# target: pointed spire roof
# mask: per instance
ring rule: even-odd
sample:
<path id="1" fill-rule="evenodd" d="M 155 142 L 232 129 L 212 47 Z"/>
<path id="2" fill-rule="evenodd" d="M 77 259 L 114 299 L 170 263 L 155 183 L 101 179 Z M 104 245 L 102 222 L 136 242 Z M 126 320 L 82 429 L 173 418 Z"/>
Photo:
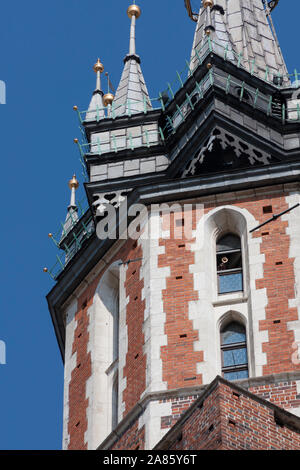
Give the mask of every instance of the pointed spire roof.
<path id="1" fill-rule="evenodd" d="M 199 63 L 197 58 L 196 51 L 200 51 L 207 43 L 207 38 L 210 37 L 212 41 L 212 46 L 215 53 L 224 56 L 224 51 L 227 47 L 227 58 L 230 60 L 234 60 L 234 56 L 233 52 L 237 52 L 232 39 L 228 26 L 226 22 L 225 11 L 222 5 L 222 0 L 216 5 L 214 5 L 213 1 L 204 2 L 205 6 L 201 7 L 198 19 L 193 45 L 191 63 L 191 68 L 195 69 Z"/>
<path id="2" fill-rule="evenodd" d="M 87 121 L 103 119 L 105 116 L 103 101 L 103 93 L 101 85 L 101 75 L 104 71 L 104 67 L 99 58 L 96 63 L 93 68 L 93 69 L 97 76 L 96 81 L 96 88 L 93 94 L 88 110 L 86 114 L 86 119 Z"/>
<path id="3" fill-rule="evenodd" d="M 63 239 L 73 227 L 74 225 L 78 220 L 78 208 L 76 204 L 76 191 L 79 187 L 79 183 L 77 179 L 76 180 L 76 175 L 74 174 L 72 179 L 70 180 L 68 185 L 71 191 L 71 194 L 70 203 L 68 207 L 65 222 L 63 226 L 63 230 L 61 240 L 63 240 Z"/>
<path id="4" fill-rule="evenodd" d="M 277 39 L 273 26 L 269 7 L 267 2 L 264 4 L 262 0 L 206 0 L 200 10 L 194 38 L 191 63 L 192 68 L 197 67 L 196 51 L 199 51 L 205 43 L 207 28 L 211 27 L 210 35 L 213 43 L 212 45 L 214 52 L 223 56 L 226 43 L 228 43 L 228 49 L 234 51 L 236 59 L 233 59 L 232 54 L 227 54 L 227 60 L 237 61 L 238 54 L 242 54 L 242 60 L 241 65 L 249 71 L 253 71 L 258 74 L 261 78 L 265 78 L 266 70 L 272 75 L 287 75 L 287 70 Z"/>
<path id="5" fill-rule="evenodd" d="M 124 60 L 124 67 L 120 82 L 114 100 L 114 106 L 116 115 L 120 115 L 128 113 L 144 112 L 146 104 L 147 110 L 152 108 L 148 92 L 140 65 L 140 58 L 136 53 L 135 31 L 136 25 L 136 19 L 138 19 L 141 13 L 141 9 L 135 3 L 128 8 L 127 13 L 131 20 L 130 37 L 129 53 Z"/>

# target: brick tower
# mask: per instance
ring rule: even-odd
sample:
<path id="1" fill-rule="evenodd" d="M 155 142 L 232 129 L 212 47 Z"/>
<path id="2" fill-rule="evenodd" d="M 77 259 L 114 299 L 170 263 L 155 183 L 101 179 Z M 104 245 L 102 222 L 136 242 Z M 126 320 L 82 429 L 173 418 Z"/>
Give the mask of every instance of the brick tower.
<path id="1" fill-rule="evenodd" d="M 82 113 L 76 108 L 84 137 L 81 142 L 76 139 L 87 178 L 85 185 L 88 206 L 86 210 L 75 201 L 76 177 L 70 181 L 71 201 L 62 233 L 57 237 L 50 235 L 61 252 L 57 266 L 49 271 L 56 283 L 47 297 L 50 311 L 65 366 L 63 449 L 97 449 L 300 448 L 300 363 L 298 352 L 300 341 L 300 185 L 300 85 L 297 74 L 289 76 L 274 30 L 271 13 L 278 3 L 259 0 L 204 0 L 198 13 L 193 12 L 189 0 L 184 0 L 187 12 L 196 25 L 192 54 L 185 71 L 176 75 L 177 85 L 171 85 L 159 95 L 159 100 L 150 100 L 136 49 L 134 28 L 142 10 L 135 4 L 127 8 L 131 23 L 129 52 L 124 61 L 124 70 L 115 96 L 103 93 L 101 79 L 104 68 L 99 59 L 95 66 L 97 84 L 88 110 Z M 254 419 L 257 427 L 256 435 L 250 430 Z"/>

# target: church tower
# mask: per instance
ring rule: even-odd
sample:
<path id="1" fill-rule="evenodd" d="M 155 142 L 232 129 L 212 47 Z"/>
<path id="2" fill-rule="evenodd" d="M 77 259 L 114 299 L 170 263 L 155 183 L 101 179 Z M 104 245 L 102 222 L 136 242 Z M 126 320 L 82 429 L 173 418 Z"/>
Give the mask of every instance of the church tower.
<path id="1" fill-rule="evenodd" d="M 77 178 L 70 180 L 71 198 L 65 223 L 57 236 L 49 234 L 60 251 L 54 269 L 46 269 L 56 282 L 47 298 L 53 323 L 65 366 L 63 449 L 184 449 L 217 448 L 289 448 L 300 448 L 300 226 L 300 85 L 297 74 L 289 74 L 278 42 L 271 15 L 272 9 L 283 7 L 275 0 L 203 0 L 199 11 L 193 12 L 190 1 L 185 0 L 186 10 L 196 26 L 191 56 L 184 71 L 154 100 L 150 99 L 136 46 L 136 32 L 141 10 L 135 3 L 129 7 L 130 43 L 119 85 L 114 97 L 111 88 L 104 94 L 102 80 L 104 67 L 100 60 L 95 63 L 96 87 L 87 111 L 82 112 L 75 107 L 82 131 L 82 140 L 76 139 L 86 180 L 87 209 L 76 202 Z M 255 417 L 267 416 L 271 439 L 264 441 L 264 423 L 258 430 L 262 437 L 260 443 L 252 436 L 246 441 L 245 432 L 252 413 Z M 243 415 L 232 412 L 238 399 L 243 405 Z M 228 437 L 226 425 L 239 434 L 240 439 Z M 234 402 L 229 412 L 224 401 L 225 393 Z M 197 420 L 199 428 L 188 432 Z"/>

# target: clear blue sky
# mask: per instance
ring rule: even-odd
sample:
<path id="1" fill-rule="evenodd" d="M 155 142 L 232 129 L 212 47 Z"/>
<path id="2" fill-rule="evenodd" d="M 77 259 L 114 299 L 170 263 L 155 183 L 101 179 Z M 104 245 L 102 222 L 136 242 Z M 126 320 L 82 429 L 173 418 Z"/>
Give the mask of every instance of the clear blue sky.
<path id="1" fill-rule="evenodd" d="M 0 338 L 7 344 L 7 365 L 0 365 L 0 449 L 60 449 L 62 436 L 63 368 L 45 298 L 53 283 L 49 276 L 42 272 L 43 266 L 51 266 L 55 260 L 56 251 L 48 237 L 48 232 L 55 232 L 64 218 L 69 200 L 68 180 L 74 171 L 80 174 L 79 156 L 72 139 L 79 134 L 76 116 L 72 108 L 74 104 L 86 110 L 95 84 L 95 75 L 92 70 L 95 60 L 100 57 L 116 87 L 122 70 L 122 59 L 127 52 L 129 39 L 129 21 L 126 15 L 127 0 L 104 1 L 100 0 L 52 0 L 48 2 L 37 0 L 13 0 L 1 4 L 0 49 L 0 79 L 7 83 L 7 105 L 0 105 L 1 137 L 1 193 L 2 213 L 1 248 Z M 184 7 L 184 0 L 140 0 L 143 13 L 137 24 L 137 51 L 142 59 L 142 67 L 151 97 L 155 97 L 175 75 L 176 69 L 183 69 L 192 47 L 194 25 L 187 17 Z M 298 40 L 300 2 L 281 0 L 274 17 L 280 42 L 290 71 L 300 67 Z"/>

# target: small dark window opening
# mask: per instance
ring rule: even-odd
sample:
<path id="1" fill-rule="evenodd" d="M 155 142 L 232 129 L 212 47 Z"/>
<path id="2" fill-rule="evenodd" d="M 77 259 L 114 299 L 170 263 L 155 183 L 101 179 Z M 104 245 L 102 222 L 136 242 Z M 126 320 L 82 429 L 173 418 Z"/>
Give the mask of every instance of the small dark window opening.
<path id="1" fill-rule="evenodd" d="M 221 330 L 221 342 L 222 364 L 222 373 L 225 379 L 232 381 L 234 380 L 245 379 L 249 377 L 248 369 L 248 365 L 247 344 L 245 327 L 241 324 L 237 322 L 232 322 Z"/>
<path id="2" fill-rule="evenodd" d="M 263 209 L 263 213 L 266 214 L 272 213 L 273 211 L 272 205 L 268 205 L 270 206 L 264 206 Z"/>
<path id="3" fill-rule="evenodd" d="M 233 234 L 229 234 L 219 239 L 217 243 L 217 260 L 218 292 L 220 294 L 225 294 L 243 291 L 243 274 L 242 259 L 241 242 L 239 237 Z"/>

